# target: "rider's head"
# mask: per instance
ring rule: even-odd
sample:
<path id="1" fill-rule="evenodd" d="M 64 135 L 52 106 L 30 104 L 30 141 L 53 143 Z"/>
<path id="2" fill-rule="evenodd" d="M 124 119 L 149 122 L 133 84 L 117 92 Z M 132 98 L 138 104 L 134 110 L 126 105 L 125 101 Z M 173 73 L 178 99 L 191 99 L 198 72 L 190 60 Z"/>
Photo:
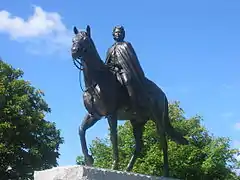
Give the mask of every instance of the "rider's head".
<path id="1" fill-rule="evenodd" d="M 115 26 L 112 33 L 113 37 L 115 41 L 120 42 L 124 40 L 125 36 L 125 31 L 123 26 Z"/>

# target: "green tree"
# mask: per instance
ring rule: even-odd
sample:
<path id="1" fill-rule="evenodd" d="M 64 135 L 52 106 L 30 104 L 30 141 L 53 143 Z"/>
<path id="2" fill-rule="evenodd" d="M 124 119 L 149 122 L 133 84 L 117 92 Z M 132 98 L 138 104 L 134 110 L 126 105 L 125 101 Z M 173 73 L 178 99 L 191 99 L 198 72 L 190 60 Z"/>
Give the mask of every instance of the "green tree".
<path id="1" fill-rule="evenodd" d="M 169 105 L 170 111 L 169 111 L 173 126 L 183 133 L 190 142 L 188 146 L 179 145 L 168 139 L 168 145 L 170 173 L 172 177 L 185 179 L 188 180 L 215 180 L 213 179 L 222 180 L 231 180 L 240 179 L 236 174 L 232 172 L 232 169 L 239 168 L 238 163 L 235 157 L 238 152 L 236 149 L 231 149 L 229 144 L 230 140 L 224 137 L 215 137 L 209 133 L 205 127 L 201 125 L 202 119 L 199 115 L 189 118 L 184 117 L 184 111 L 179 107 L 179 102 L 175 102 Z M 150 120 L 145 126 L 144 137 L 143 135 L 144 144 L 144 148 L 140 157 L 137 161 L 133 170 L 134 172 L 139 173 L 160 176 L 162 175 L 163 155 L 160 147 L 159 138 L 156 132 L 154 123 Z M 131 124 L 127 121 L 124 125 L 119 126 L 118 130 L 119 136 L 120 169 L 122 170 L 126 167 L 134 149 L 134 141 Z M 94 140 L 90 146 L 90 150 L 95 160 L 94 166 L 102 168 L 110 168 L 112 161 L 112 150 L 109 138 L 101 139 Z"/>
<path id="2" fill-rule="evenodd" d="M 60 135 L 60 130 L 56 129 L 55 123 L 47 121 L 44 118 L 46 113 L 50 113 L 50 109 L 43 98 L 44 95 L 42 91 L 33 87 L 29 82 L 22 79 L 23 71 L 14 68 L 0 59 L 0 175 L 1 179 L 7 176 L 6 170 L 9 166 L 12 167 L 13 171 L 24 179 L 28 176 L 32 178 L 31 174 L 35 170 L 41 170 L 57 166 L 57 159 L 59 156 L 59 146 L 63 143 L 63 139 Z"/>

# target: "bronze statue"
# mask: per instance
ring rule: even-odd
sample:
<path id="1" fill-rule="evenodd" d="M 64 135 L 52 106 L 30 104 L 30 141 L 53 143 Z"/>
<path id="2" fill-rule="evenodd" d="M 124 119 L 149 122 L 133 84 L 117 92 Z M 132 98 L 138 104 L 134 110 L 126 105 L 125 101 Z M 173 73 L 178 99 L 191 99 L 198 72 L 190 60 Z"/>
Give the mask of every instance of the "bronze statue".
<path id="1" fill-rule="evenodd" d="M 86 165 L 91 166 L 93 165 L 93 159 L 91 155 L 89 155 L 85 135 L 87 130 L 103 117 L 107 117 L 110 128 L 110 137 L 113 148 L 113 160 L 112 169 L 118 169 L 118 164 L 119 160 L 118 153 L 117 128 L 117 120 L 130 120 L 133 128 L 133 132 L 135 140 L 135 150 L 126 169 L 127 171 L 131 171 L 136 160 L 143 146 L 142 140 L 143 128 L 148 120 L 152 120 L 156 123 L 157 131 L 160 137 L 160 141 L 164 157 L 163 175 L 167 177 L 169 176 L 167 145 L 166 135 L 168 135 L 176 142 L 185 145 L 189 142 L 178 132 L 171 125 L 168 112 L 168 101 L 164 92 L 153 82 L 146 77 L 141 69 L 140 65 L 134 66 L 134 63 L 138 63 L 136 56 L 133 49 L 129 43 L 123 43 L 124 32 L 118 36 L 115 29 L 116 36 L 114 36 L 115 39 L 119 38 L 122 41 L 114 45 L 115 51 L 110 49 L 106 64 L 101 60 L 91 36 L 90 29 L 88 25 L 85 31 L 79 31 L 75 26 L 73 30 L 75 34 L 72 43 L 71 54 L 77 68 L 83 71 L 86 89 L 83 94 L 84 105 L 88 112 L 79 129 L 79 134 L 81 143 L 82 151 L 84 155 Z M 136 90 L 131 91 L 126 84 L 130 80 L 129 79 L 121 81 L 121 78 L 125 78 L 125 76 L 131 80 L 131 84 L 134 88 L 139 87 L 144 94 L 152 100 L 141 107 L 141 115 L 139 115 L 139 108 L 133 109 L 131 103 L 132 101 L 130 97 L 132 92 L 135 96 Z M 109 65 L 115 60 L 110 52 L 122 53 L 121 55 L 117 54 L 117 61 L 114 61 L 113 66 Z M 112 70 L 113 67 L 116 68 L 120 68 L 120 74 L 117 69 Z M 121 72 L 126 73 L 121 77 Z M 143 88 L 142 84 L 146 85 Z"/>

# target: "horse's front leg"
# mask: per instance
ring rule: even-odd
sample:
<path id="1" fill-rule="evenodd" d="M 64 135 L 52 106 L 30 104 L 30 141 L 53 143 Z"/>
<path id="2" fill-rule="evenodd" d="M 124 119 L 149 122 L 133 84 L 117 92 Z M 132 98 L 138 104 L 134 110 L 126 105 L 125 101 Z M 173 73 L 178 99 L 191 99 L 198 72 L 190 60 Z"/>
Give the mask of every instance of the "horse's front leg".
<path id="1" fill-rule="evenodd" d="M 110 129 L 110 138 L 113 148 L 113 160 L 112 169 L 114 170 L 118 170 L 119 156 L 118 148 L 117 129 L 117 119 L 116 115 L 113 115 L 108 117 L 108 121 Z"/>
<path id="2" fill-rule="evenodd" d="M 79 128 L 79 134 L 81 143 L 82 151 L 84 156 L 85 164 L 88 166 L 92 166 L 94 161 L 91 155 L 88 154 L 88 149 L 87 147 L 85 133 L 86 135 L 86 130 L 94 125 L 99 119 L 94 117 L 89 114 L 87 114 L 84 119 L 80 127 Z"/>

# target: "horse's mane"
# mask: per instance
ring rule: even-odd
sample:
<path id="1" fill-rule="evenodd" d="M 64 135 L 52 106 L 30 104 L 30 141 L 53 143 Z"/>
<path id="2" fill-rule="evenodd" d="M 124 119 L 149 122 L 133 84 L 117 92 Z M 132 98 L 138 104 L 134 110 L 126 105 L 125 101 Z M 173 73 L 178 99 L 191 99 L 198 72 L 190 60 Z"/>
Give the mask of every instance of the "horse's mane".
<path id="1" fill-rule="evenodd" d="M 101 73 L 105 72 L 104 74 L 107 76 L 111 75 L 110 74 L 114 76 L 110 70 L 109 72 L 109 69 L 107 65 L 102 60 L 98 52 L 94 42 L 92 38 L 88 36 L 88 35 L 85 31 L 82 31 L 78 33 L 83 37 L 87 37 L 89 41 L 91 50 L 90 53 L 92 53 L 94 56 L 95 62 L 97 62 L 98 63 L 94 66 L 93 66 L 96 73 L 101 71 Z M 89 73 L 84 73 L 85 80 L 85 84 L 88 86 L 89 86 L 94 83 L 90 74 Z M 85 72 L 89 71 L 86 69 L 85 69 Z"/>
<path id="2" fill-rule="evenodd" d="M 99 61 L 102 69 L 103 67 L 107 68 L 104 62 L 102 61 L 100 56 L 98 52 L 94 42 L 92 38 L 88 36 L 86 32 L 84 31 L 79 32 L 80 35 L 84 37 L 88 37 L 89 41 L 90 41 L 92 53 L 95 53 L 93 54 L 97 56 L 96 57 Z"/>

